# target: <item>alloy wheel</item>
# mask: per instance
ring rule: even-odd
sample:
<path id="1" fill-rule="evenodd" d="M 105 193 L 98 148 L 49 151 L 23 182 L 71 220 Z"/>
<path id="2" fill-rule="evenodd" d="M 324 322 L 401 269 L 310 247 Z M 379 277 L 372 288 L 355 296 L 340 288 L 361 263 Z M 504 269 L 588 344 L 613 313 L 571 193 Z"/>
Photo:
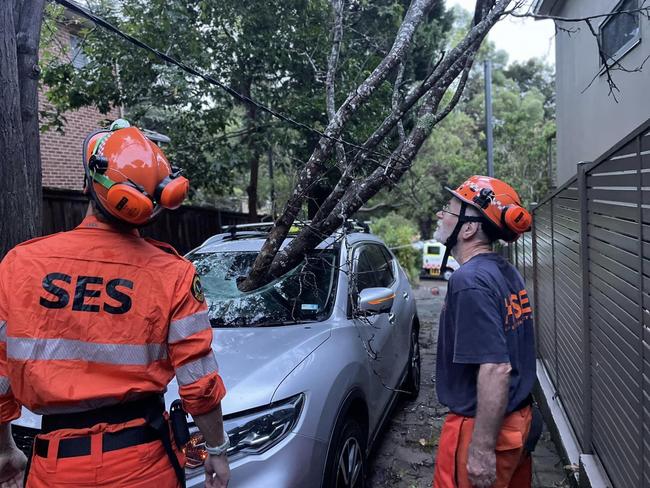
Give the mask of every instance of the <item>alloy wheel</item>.
<path id="1" fill-rule="evenodd" d="M 356 488 L 362 486 L 363 474 L 363 461 L 361 448 L 356 438 L 350 436 L 345 443 L 339 457 L 338 462 L 336 481 L 336 488 Z"/>

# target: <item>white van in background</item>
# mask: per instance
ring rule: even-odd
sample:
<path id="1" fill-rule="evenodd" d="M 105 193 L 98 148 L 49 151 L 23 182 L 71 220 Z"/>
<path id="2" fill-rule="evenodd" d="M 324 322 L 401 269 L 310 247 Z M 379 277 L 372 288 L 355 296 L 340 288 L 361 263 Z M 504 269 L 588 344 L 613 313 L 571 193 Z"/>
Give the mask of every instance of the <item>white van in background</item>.
<path id="1" fill-rule="evenodd" d="M 441 243 L 433 239 L 431 240 L 424 241 L 422 248 L 422 255 L 423 261 L 421 273 L 421 276 L 426 277 L 441 277 L 448 281 L 452 274 L 459 266 L 456 260 L 450 256 L 447 263 L 446 269 L 441 270 L 442 261 L 446 250 L 445 246 Z"/>

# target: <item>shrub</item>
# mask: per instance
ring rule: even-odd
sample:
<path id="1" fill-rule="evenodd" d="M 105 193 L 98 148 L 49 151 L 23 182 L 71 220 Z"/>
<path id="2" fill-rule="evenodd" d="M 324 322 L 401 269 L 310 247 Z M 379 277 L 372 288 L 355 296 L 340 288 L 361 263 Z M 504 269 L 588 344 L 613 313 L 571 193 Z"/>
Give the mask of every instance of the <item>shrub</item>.
<path id="1" fill-rule="evenodd" d="M 416 283 L 420 272 L 422 256 L 420 251 L 411 246 L 414 237 L 418 235 L 417 227 L 413 222 L 395 213 L 391 213 L 386 216 L 375 220 L 371 224 L 371 230 L 382 239 L 397 258 L 400 264 L 406 272 L 411 283 Z"/>

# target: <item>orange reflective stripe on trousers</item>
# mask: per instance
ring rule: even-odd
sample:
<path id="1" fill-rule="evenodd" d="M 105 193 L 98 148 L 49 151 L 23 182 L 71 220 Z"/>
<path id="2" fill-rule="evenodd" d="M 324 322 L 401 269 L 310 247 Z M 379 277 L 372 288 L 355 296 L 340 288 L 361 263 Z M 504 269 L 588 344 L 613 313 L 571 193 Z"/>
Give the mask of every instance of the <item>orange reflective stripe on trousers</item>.
<path id="1" fill-rule="evenodd" d="M 496 446 L 497 479 L 491 488 L 530 488 L 532 481 L 532 461 L 530 455 L 524 452 L 524 446 L 530 428 L 532 417 L 532 412 L 529 406 L 505 416 Z M 443 426 L 439 441 L 439 446 L 435 461 L 435 469 L 433 483 L 433 488 L 472 488 L 467 475 L 467 463 L 469 447 L 474 427 L 474 418 L 465 417 L 450 413 L 447 417 Z"/>

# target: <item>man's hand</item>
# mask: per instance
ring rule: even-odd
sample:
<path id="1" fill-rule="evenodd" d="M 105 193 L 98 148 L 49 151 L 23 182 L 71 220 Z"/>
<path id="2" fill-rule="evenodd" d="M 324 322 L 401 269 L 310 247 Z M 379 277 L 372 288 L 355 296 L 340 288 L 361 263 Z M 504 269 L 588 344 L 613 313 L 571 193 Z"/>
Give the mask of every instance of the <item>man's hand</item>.
<path id="1" fill-rule="evenodd" d="M 504 416 L 508 400 L 509 378 L 511 367 L 509 363 L 486 363 L 480 365 L 477 381 L 477 412 L 473 431 L 468 453 L 467 468 L 469 482 L 476 488 L 489 488 L 496 482 L 496 454 L 495 450 L 496 442 Z"/>
<path id="2" fill-rule="evenodd" d="M 27 464 L 27 458 L 19 449 L 14 446 L 12 447 L 8 447 L 4 450 L 0 452 L 0 488 L 22 488 L 25 469 Z"/>
<path id="3" fill-rule="evenodd" d="M 489 449 L 477 447 L 474 443 L 470 443 L 468 454 L 467 469 L 469 482 L 476 488 L 489 488 L 496 482 L 496 453 L 493 449 Z"/>
<path id="4" fill-rule="evenodd" d="M 230 478 L 230 470 L 226 453 L 218 456 L 209 455 L 205 462 L 206 482 L 205 484 L 206 488 L 226 488 Z M 4 488 L 1 485 L 0 488 Z"/>

